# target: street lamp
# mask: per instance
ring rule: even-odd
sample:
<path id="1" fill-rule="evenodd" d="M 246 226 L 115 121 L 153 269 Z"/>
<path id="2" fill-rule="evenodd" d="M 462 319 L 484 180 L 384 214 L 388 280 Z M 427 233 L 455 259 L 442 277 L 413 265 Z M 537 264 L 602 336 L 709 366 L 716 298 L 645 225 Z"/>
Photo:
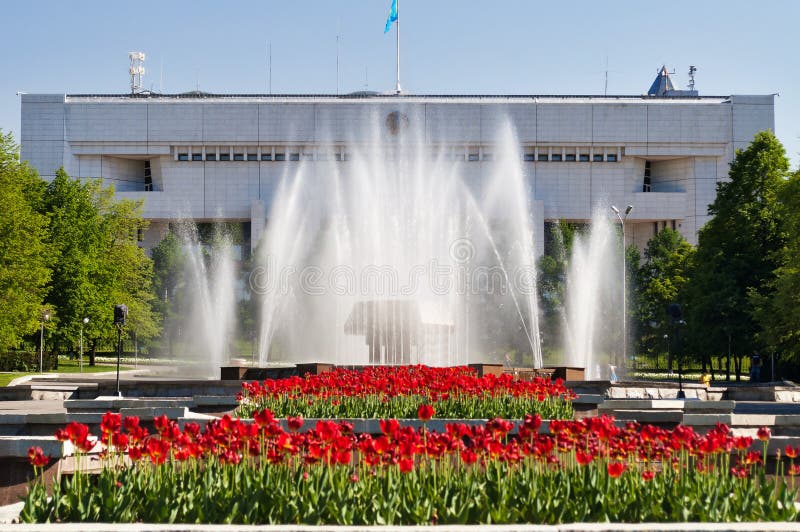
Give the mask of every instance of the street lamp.
<path id="1" fill-rule="evenodd" d="M 49 313 L 45 312 L 42 316 L 41 322 L 40 337 L 40 365 L 39 369 L 40 373 L 43 373 L 43 343 L 44 325 L 45 321 L 48 321 L 50 317 Z"/>
<path id="2" fill-rule="evenodd" d="M 627 341 L 626 332 L 627 310 L 626 279 L 627 275 L 626 268 L 626 253 L 625 226 L 625 222 L 633 208 L 633 205 L 628 205 L 625 210 L 623 217 L 617 207 L 612 204 L 611 209 L 620 221 L 622 233 L 622 288 L 623 292 L 622 319 L 622 363 L 617 366 L 625 366 L 627 359 Z"/>
<path id="3" fill-rule="evenodd" d="M 82 374 L 83 360 L 83 327 L 90 322 L 88 317 L 84 317 L 81 324 L 80 331 L 80 352 L 79 365 L 80 371 Z"/>

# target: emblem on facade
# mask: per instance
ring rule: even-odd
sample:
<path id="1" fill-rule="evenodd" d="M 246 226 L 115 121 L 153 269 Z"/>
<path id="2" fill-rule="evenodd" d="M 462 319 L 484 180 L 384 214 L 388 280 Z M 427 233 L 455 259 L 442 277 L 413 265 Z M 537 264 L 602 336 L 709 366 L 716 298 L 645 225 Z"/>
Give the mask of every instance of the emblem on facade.
<path id="1" fill-rule="evenodd" d="M 393 111 L 387 115 L 385 122 L 387 131 L 392 135 L 397 135 L 401 131 L 407 128 L 409 124 L 409 120 L 407 116 L 397 111 Z"/>

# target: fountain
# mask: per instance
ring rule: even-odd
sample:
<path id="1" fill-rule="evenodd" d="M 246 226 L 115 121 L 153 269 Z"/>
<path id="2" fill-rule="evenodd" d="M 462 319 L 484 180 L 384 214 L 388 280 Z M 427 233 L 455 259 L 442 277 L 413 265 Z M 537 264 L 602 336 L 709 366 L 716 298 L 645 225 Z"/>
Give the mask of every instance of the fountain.
<path id="1" fill-rule="evenodd" d="M 219 227 L 215 227 L 211 243 L 202 243 L 195 224 L 186 221 L 180 225 L 178 232 L 182 245 L 182 251 L 185 258 L 184 284 L 181 295 L 184 299 L 180 308 L 188 310 L 180 322 L 182 337 L 186 339 L 186 357 L 192 364 L 185 370 L 205 377 L 218 378 L 219 367 L 227 362 L 234 333 L 234 314 L 236 298 L 236 275 L 231 254 L 232 248 L 229 238 L 221 232 Z"/>
<path id="2" fill-rule="evenodd" d="M 573 244 L 567 279 L 564 338 L 565 365 L 585 368 L 587 379 L 605 379 L 608 374 L 607 365 L 601 362 L 598 351 L 615 340 L 614 333 L 618 328 L 619 317 L 607 309 L 622 308 L 610 302 L 618 302 L 621 291 L 618 281 L 620 268 L 617 235 L 605 209 L 599 203 L 593 213 L 592 223 L 588 234 L 577 235 Z"/>
<path id="3" fill-rule="evenodd" d="M 346 150 L 289 165 L 273 196 L 264 233 L 256 251 L 250 289 L 260 311 L 255 319 L 260 329 L 252 363 L 260 367 L 290 364 L 323 363 L 327 365 L 402 364 L 455 365 L 482 363 L 543 367 L 538 319 L 532 198 L 514 131 L 507 121 L 498 127 L 491 154 L 483 152 L 480 162 L 473 162 L 467 152 L 424 142 L 424 131 L 409 126 L 423 121 L 415 117 L 396 120 L 387 133 L 378 126 L 366 135 L 371 142 L 348 142 Z M 599 325 L 605 303 L 616 294 L 617 265 L 614 227 L 598 208 L 588 236 L 576 238 L 567 279 L 567 302 L 564 311 L 564 359 L 554 365 L 586 369 L 588 378 L 604 377 L 596 352 L 603 341 Z M 204 254 L 195 229 L 182 231 L 188 259 L 192 299 L 189 337 L 196 341 L 195 350 L 207 353 L 207 374 L 229 363 L 236 289 L 229 253 Z"/>
<path id="4" fill-rule="evenodd" d="M 474 162 L 462 147 L 430 146 L 421 127 L 425 117 L 401 115 L 385 130 L 376 111 L 373 130 L 347 144 L 347 151 L 289 166 L 273 199 L 259 253 L 258 275 L 251 277 L 251 287 L 261 300 L 258 363 L 323 361 L 343 365 L 374 363 L 422 363 L 432 365 L 453 365 L 502 360 L 508 352 L 524 353 L 532 366 L 542 367 L 536 304 L 534 239 L 529 185 L 522 170 L 522 160 L 512 128 L 507 122 L 498 129 L 492 155 L 484 151 L 481 162 Z"/>

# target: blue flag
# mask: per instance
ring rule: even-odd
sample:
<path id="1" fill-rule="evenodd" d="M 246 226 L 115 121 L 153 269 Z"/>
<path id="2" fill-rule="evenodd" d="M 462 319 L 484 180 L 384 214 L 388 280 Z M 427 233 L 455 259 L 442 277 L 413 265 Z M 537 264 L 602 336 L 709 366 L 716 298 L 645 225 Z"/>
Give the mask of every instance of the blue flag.
<path id="1" fill-rule="evenodd" d="M 397 0 L 392 0 L 392 2 L 389 15 L 386 22 L 384 33 L 387 33 L 390 29 L 392 23 L 398 21 Z"/>

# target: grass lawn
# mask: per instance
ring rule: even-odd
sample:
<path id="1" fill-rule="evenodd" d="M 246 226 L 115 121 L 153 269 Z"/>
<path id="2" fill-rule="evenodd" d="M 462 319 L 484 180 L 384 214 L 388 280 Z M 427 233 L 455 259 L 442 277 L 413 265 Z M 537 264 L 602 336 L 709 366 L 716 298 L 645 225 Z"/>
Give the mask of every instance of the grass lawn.
<path id="1" fill-rule="evenodd" d="M 72 359 L 65 357 L 60 357 L 58 369 L 53 371 L 48 371 L 44 374 L 57 373 L 80 373 L 80 369 L 78 360 Z M 84 358 L 83 373 L 92 373 L 116 371 L 116 364 L 110 364 L 89 366 L 88 359 Z M 9 372 L 7 373 L 0 373 L 0 387 L 7 386 L 13 380 L 19 377 L 27 375 L 35 375 L 39 372 Z M 121 365 L 120 370 L 128 370 L 133 368 Z"/>

